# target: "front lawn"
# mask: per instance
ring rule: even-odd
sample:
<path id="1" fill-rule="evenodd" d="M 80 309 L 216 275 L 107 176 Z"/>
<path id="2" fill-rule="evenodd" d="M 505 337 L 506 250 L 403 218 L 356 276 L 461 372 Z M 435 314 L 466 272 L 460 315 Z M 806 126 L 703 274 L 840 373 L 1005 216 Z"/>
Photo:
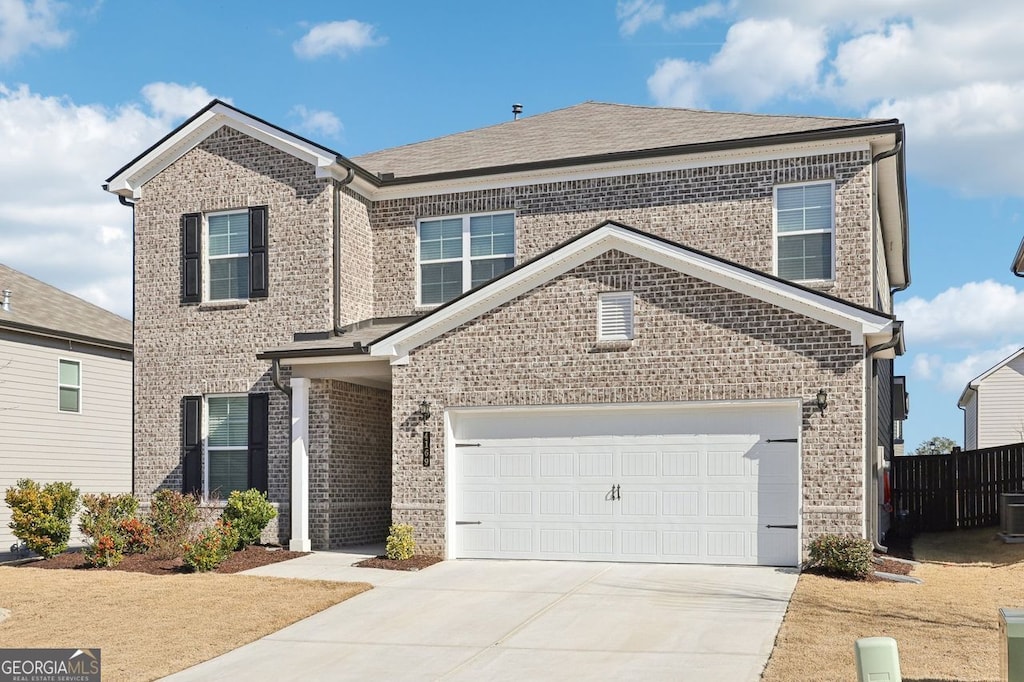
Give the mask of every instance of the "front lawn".
<path id="1" fill-rule="evenodd" d="M 0 607 L 10 611 L 10 618 L 0 623 L 0 648 L 101 648 L 103 680 L 151 680 L 176 672 L 246 644 L 371 588 L 368 584 L 269 578 L 246 575 L 196 574 L 151 575 L 121 571 L 87 570 L 42 570 L 0 566 Z"/>
<path id="2" fill-rule="evenodd" d="M 996 529 L 986 529 L 922 535 L 914 540 L 914 557 L 923 563 L 911 574 L 924 580 L 924 584 L 846 581 L 805 573 L 800 577 L 769 662 L 762 679 L 771 682 L 805 680 L 845 682 L 855 678 L 854 641 L 860 637 L 887 636 L 897 639 L 903 678 L 906 682 L 930 680 L 993 681 L 1000 679 L 999 607 L 1024 607 L 1024 545 L 1006 545 L 995 537 Z"/>

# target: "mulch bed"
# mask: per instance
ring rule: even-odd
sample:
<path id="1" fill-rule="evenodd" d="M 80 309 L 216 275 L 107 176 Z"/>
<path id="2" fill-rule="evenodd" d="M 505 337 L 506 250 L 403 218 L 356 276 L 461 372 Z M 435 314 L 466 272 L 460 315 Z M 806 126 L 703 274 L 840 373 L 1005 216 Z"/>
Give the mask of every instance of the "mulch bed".
<path id="1" fill-rule="evenodd" d="M 819 567 L 813 567 L 807 568 L 804 572 L 812 574 L 832 577 L 841 580 L 850 580 L 870 582 L 891 582 L 874 574 L 874 572 L 881 572 L 900 575 L 910 575 L 914 567 L 913 565 L 902 561 L 895 561 L 888 555 L 876 553 L 873 554 L 875 560 L 872 564 L 872 573 L 863 578 L 849 578 L 830 574 Z"/>
<path id="2" fill-rule="evenodd" d="M 143 554 L 126 555 L 121 563 L 114 567 L 106 568 L 96 568 L 87 564 L 82 554 L 78 551 L 68 551 L 51 558 L 23 563 L 22 567 L 49 569 L 61 569 L 123 571 L 162 575 L 186 573 L 192 572 L 184 564 L 182 558 L 162 559 Z M 254 545 L 235 552 L 213 572 L 218 573 L 235 573 L 303 556 L 309 553 L 290 551 L 270 546 Z"/>
<path id="3" fill-rule="evenodd" d="M 418 554 L 409 559 L 403 560 L 393 560 L 389 559 L 385 556 L 378 556 L 358 562 L 353 566 L 393 570 L 417 571 L 444 560 L 438 557 Z"/>

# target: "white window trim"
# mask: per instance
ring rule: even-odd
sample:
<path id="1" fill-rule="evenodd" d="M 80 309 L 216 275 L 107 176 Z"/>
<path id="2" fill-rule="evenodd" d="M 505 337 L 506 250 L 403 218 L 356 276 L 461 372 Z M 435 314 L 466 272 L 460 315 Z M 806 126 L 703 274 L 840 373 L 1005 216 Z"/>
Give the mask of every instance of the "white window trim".
<path id="1" fill-rule="evenodd" d="M 209 398 L 232 398 L 241 397 L 248 398 L 249 393 L 212 393 L 203 395 L 203 417 L 202 432 L 203 458 L 202 462 L 203 468 L 202 478 L 203 482 L 203 502 L 210 502 L 209 472 L 210 448 L 208 440 L 209 436 L 209 419 L 210 415 Z M 248 451 L 248 435 L 247 433 L 247 445 L 243 447 L 238 446 L 222 447 L 217 447 L 216 451 Z M 224 498 L 218 498 L 218 503 L 223 504 L 228 500 Z"/>
<path id="2" fill-rule="evenodd" d="M 83 385 L 82 362 L 71 358 L 58 357 L 57 396 L 57 409 L 58 413 L 67 414 L 82 414 L 83 410 Z M 60 393 L 62 388 L 73 388 L 78 390 L 78 410 L 62 410 L 60 406 Z M 61 363 L 69 363 L 77 365 L 78 369 L 78 385 L 62 384 L 60 376 Z"/>
<path id="3" fill-rule="evenodd" d="M 209 218 L 214 216 L 244 214 L 248 225 L 249 220 L 248 209 L 232 209 L 230 210 L 216 211 L 203 214 L 202 225 L 202 243 L 201 247 L 203 274 L 203 302 L 215 303 L 231 303 L 249 300 L 248 296 L 244 298 L 234 298 L 212 299 L 210 295 L 210 285 L 211 281 L 210 268 L 210 261 L 244 257 L 246 261 L 246 268 L 250 267 L 248 261 L 250 254 L 248 250 L 244 253 L 224 254 L 217 256 L 211 256 L 209 252 L 210 237 L 209 232 Z"/>
<path id="4" fill-rule="evenodd" d="M 467 214 L 434 216 L 417 219 L 416 223 L 415 246 L 415 266 L 416 308 L 435 308 L 447 302 L 437 303 L 422 303 L 422 265 L 458 262 L 462 261 L 462 290 L 460 294 L 464 293 L 472 288 L 472 262 L 478 260 L 488 260 L 502 258 L 512 258 L 515 267 L 515 251 L 517 240 L 517 214 L 511 210 L 501 210 L 488 212 Z M 503 254 L 492 254 L 485 256 L 471 256 L 470 220 L 474 218 L 509 214 L 513 215 L 513 243 L 511 252 Z M 420 257 L 420 242 L 421 226 L 423 222 L 453 219 L 462 219 L 462 256 L 455 258 L 446 258 L 422 261 Z"/>
<path id="5" fill-rule="evenodd" d="M 824 279 L 796 279 L 787 281 L 818 283 L 833 283 L 836 279 L 836 222 L 835 179 L 807 181 L 777 184 L 773 187 L 772 224 L 773 232 L 772 236 L 773 252 L 773 274 L 780 276 L 778 266 L 780 236 L 789 236 L 815 234 L 831 234 L 831 277 Z M 778 230 L 778 190 L 802 186 L 822 185 L 827 183 L 830 187 L 831 215 L 831 227 L 827 229 L 802 230 L 797 232 L 788 232 L 783 235 Z"/>
<path id="6" fill-rule="evenodd" d="M 598 293 L 597 310 L 597 341 L 632 341 L 635 337 L 635 295 L 633 291 L 612 291 Z M 609 333 L 604 327 L 604 309 L 607 301 L 621 301 L 628 296 L 627 325 L 626 333 Z"/>

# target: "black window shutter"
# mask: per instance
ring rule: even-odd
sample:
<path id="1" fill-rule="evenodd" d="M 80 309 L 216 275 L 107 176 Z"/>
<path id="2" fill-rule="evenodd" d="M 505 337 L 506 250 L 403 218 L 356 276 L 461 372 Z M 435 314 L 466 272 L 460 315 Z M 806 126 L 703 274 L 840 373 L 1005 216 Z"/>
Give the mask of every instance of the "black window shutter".
<path id="1" fill-rule="evenodd" d="M 182 490 L 184 494 L 202 493 L 202 396 L 185 396 L 182 402 Z"/>
<path id="2" fill-rule="evenodd" d="M 182 286 L 181 299 L 183 303 L 197 303 L 201 301 L 201 234 L 202 216 L 198 213 L 182 215 Z"/>
<path id="3" fill-rule="evenodd" d="M 267 240 L 268 242 L 268 216 L 267 205 L 249 208 L 249 242 L 250 246 L 249 257 L 249 298 L 266 298 L 269 294 L 268 278 L 269 272 Z"/>
<path id="4" fill-rule="evenodd" d="M 269 415 L 269 393 L 253 393 L 248 396 L 248 407 L 249 411 L 248 424 L 248 460 L 249 486 L 267 494 L 268 488 Z"/>

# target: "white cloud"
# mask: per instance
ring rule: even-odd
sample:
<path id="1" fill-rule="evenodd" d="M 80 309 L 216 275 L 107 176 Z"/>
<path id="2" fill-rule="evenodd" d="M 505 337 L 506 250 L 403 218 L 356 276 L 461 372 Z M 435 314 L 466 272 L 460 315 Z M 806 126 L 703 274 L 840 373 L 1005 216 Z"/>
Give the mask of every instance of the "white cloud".
<path id="1" fill-rule="evenodd" d="M 36 47 L 45 48 L 61 47 L 67 43 L 71 34 L 59 27 L 60 4 L 49 0 L 0 0 L 0 64 L 9 63 L 22 54 Z"/>
<path id="2" fill-rule="evenodd" d="M 307 134 L 329 137 L 336 137 L 343 131 L 343 125 L 336 115 L 328 111 L 307 109 L 304 105 L 298 105 L 292 108 L 290 114 L 299 118 L 298 130 Z"/>
<path id="3" fill-rule="evenodd" d="M 921 354 L 915 356 L 912 366 L 912 371 L 915 378 L 927 380 L 936 380 L 942 390 L 955 393 L 959 395 L 970 381 L 1021 349 L 1021 345 L 1009 344 L 997 348 L 975 352 L 953 361 L 947 361 L 937 355 Z"/>
<path id="4" fill-rule="evenodd" d="M 1024 4 L 1013 0 L 966 3 L 959 0 L 866 0 L 854 4 L 845 0 L 732 0 L 726 4 L 713 2 L 673 14 L 665 2 L 641 2 L 650 18 L 657 15 L 653 7 L 661 7 L 659 18 L 639 23 L 657 23 L 666 30 L 684 30 L 712 20 L 730 22 L 723 46 L 703 61 L 685 61 L 669 54 L 659 61 L 648 81 L 649 94 L 659 104 L 692 105 L 747 109 L 784 101 L 798 102 L 810 96 L 823 98 L 868 117 L 899 117 L 907 126 L 910 170 L 945 186 L 973 195 L 1024 195 L 1024 90 L 1024 44 L 1018 36 L 1024 21 Z M 642 15 L 620 15 L 620 23 Z"/>
<path id="5" fill-rule="evenodd" d="M 947 289 L 930 300 L 913 297 L 896 305 L 896 316 L 904 320 L 908 345 L 939 342 L 953 346 L 966 346 L 979 342 L 989 342 L 993 339 L 1008 338 L 1024 338 L 1024 293 L 1009 285 L 986 280 Z"/>
<path id="6" fill-rule="evenodd" d="M 647 24 L 660 22 L 664 18 L 665 8 L 663 3 L 650 0 L 620 0 L 616 7 L 616 15 L 620 22 L 620 34 L 630 36 L 634 34 L 642 27 Z"/>
<path id="7" fill-rule="evenodd" d="M 342 57 L 366 48 L 384 44 L 386 39 L 377 35 L 375 26 L 355 20 L 347 20 L 323 23 L 315 25 L 301 38 L 292 45 L 296 56 L 307 59 L 313 59 L 332 54 Z"/>
<path id="8" fill-rule="evenodd" d="M 0 259 L 5 264 L 125 316 L 131 316 L 132 276 L 131 211 L 99 187 L 105 178 L 169 131 L 177 116 L 194 113 L 195 97 L 210 97 L 201 87 L 157 83 L 144 89 L 143 101 L 114 108 L 77 103 L 65 97 L 50 97 L 32 91 L 26 86 L 10 87 L 0 84 L 0 177 L 5 199 L 0 204 Z"/>
<path id="9" fill-rule="evenodd" d="M 655 101 L 662 105 L 681 106 L 701 106 L 715 96 L 725 96 L 736 101 L 745 108 L 761 105 L 788 91 L 811 91 L 817 87 L 819 66 L 826 56 L 826 34 L 819 28 L 799 26 L 786 19 L 745 20 L 732 25 L 728 31 L 724 45 L 706 64 L 675 59 L 662 61 L 648 80 L 648 86 Z"/>
<path id="10" fill-rule="evenodd" d="M 208 104 L 211 100 L 217 98 L 231 104 L 231 99 L 212 95 L 203 87 L 193 84 L 187 86 L 175 83 L 155 82 L 145 85 L 142 89 L 142 94 L 153 112 L 160 118 L 169 120 L 186 118 L 194 114 Z"/>

